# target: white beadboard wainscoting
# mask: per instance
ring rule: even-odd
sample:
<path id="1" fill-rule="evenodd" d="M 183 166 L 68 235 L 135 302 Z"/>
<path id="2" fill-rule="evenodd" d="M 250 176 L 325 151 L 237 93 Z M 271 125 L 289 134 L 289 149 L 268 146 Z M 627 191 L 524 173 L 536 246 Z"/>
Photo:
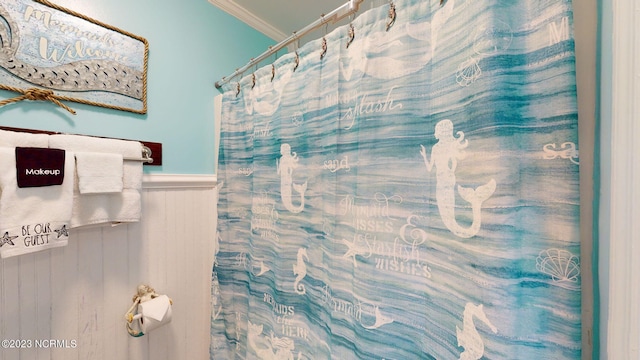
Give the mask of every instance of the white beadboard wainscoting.
<path id="1" fill-rule="evenodd" d="M 210 285 L 216 235 L 217 201 L 216 179 L 214 175 L 145 175 L 143 183 L 142 220 L 138 223 L 70 230 L 69 246 L 0 260 L 0 340 L 8 340 L 22 349 L 6 349 L 7 341 L 0 348 L 0 360 L 27 360 L 127 360 L 196 360 L 209 358 L 210 321 Z M 173 315 L 170 323 L 138 338 L 131 337 L 126 331 L 124 318 L 139 284 L 150 284 L 159 294 L 167 294 L 173 301 Z M 54 340 L 43 345 L 42 340 Z"/>

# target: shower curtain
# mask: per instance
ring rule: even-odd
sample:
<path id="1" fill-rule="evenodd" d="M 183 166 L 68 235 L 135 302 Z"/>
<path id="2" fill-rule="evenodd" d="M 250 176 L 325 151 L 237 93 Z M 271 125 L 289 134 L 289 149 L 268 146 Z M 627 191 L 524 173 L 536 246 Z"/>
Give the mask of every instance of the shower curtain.
<path id="1" fill-rule="evenodd" d="M 571 1 L 435 0 L 403 0 L 368 10 L 340 27 L 229 84 L 224 93 L 219 166 L 218 251 L 212 279 L 211 359 L 578 359 L 581 355 L 581 302 L 577 110 Z"/>

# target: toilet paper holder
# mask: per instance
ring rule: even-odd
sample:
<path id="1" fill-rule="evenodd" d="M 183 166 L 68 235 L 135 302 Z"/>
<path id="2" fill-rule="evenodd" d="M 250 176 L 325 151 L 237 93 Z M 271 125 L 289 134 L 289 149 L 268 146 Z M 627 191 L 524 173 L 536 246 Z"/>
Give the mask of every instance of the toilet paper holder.
<path id="1" fill-rule="evenodd" d="M 172 315 L 172 307 L 173 301 L 166 295 L 157 294 L 153 288 L 148 285 L 138 285 L 136 294 L 132 298 L 133 303 L 125 315 L 126 327 L 129 334 L 134 337 L 139 337 L 144 335 L 152 330 L 170 322 Z"/>

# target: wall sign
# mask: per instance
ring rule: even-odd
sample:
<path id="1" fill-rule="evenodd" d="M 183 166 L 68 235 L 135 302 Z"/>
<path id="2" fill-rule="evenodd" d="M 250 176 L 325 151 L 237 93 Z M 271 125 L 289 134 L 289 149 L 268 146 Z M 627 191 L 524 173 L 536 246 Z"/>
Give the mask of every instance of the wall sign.
<path id="1" fill-rule="evenodd" d="M 52 93 L 48 100 L 64 100 L 144 114 L 147 110 L 146 91 L 148 43 L 145 39 L 87 17 L 44 0 L 17 0 L 0 2 L 0 88 L 25 94 L 34 91 Z"/>

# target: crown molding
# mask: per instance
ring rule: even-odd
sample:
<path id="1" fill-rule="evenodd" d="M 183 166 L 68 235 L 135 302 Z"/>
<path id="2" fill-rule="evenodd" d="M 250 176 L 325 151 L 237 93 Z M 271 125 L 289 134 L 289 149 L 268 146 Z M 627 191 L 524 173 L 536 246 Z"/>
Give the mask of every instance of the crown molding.
<path id="1" fill-rule="evenodd" d="M 207 0 L 213 5 L 235 17 L 267 36 L 277 41 L 281 41 L 288 37 L 288 35 L 266 22 L 245 8 L 241 6 L 232 0 Z"/>

